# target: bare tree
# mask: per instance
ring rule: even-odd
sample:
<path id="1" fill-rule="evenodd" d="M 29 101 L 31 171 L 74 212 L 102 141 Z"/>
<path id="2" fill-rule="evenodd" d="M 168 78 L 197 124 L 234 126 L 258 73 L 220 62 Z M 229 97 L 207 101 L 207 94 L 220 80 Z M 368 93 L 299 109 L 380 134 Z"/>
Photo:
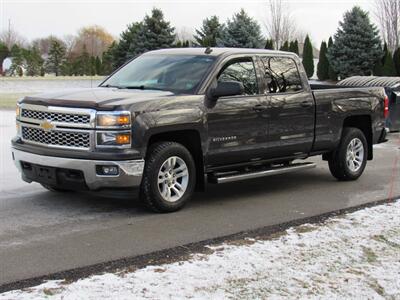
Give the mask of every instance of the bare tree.
<path id="1" fill-rule="evenodd" d="M 175 30 L 176 36 L 176 41 L 189 41 L 190 45 L 193 38 L 193 29 L 185 26 L 181 26 L 183 27 L 178 28 Z"/>
<path id="2" fill-rule="evenodd" d="M 381 33 L 384 39 L 388 46 L 388 49 L 393 53 L 400 45 L 400 0 L 375 0 L 375 15 L 378 22 L 380 26 Z"/>
<path id="3" fill-rule="evenodd" d="M 49 36 L 41 38 L 37 38 L 32 41 L 31 44 L 33 46 L 37 48 L 42 56 L 45 57 L 47 57 L 52 41 L 57 40 L 59 43 L 64 44 L 62 40 L 53 35 L 49 35 Z"/>
<path id="4" fill-rule="evenodd" d="M 276 49 L 279 49 L 285 41 L 290 41 L 294 37 L 296 29 L 295 23 L 291 15 L 289 7 L 285 5 L 283 5 L 282 0 L 269 0 L 268 6 L 269 12 L 268 20 L 265 25 L 267 30 L 270 37 L 274 42 Z"/>
<path id="5" fill-rule="evenodd" d="M 69 34 L 63 37 L 63 41 L 65 45 L 66 51 L 66 56 L 69 57 L 71 56 L 76 45 L 77 39 L 77 37 L 73 35 Z"/>
<path id="6" fill-rule="evenodd" d="M 73 50 L 74 53 L 82 53 L 84 47 L 87 51 L 91 56 L 101 56 L 110 46 L 115 40 L 113 36 L 109 33 L 102 27 L 97 25 L 92 25 L 94 26 L 89 26 L 81 28 L 78 32 L 74 45 Z"/>
<path id="7" fill-rule="evenodd" d="M 1 41 L 6 45 L 8 49 L 11 49 L 13 45 L 15 45 L 22 46 L 26 44 L 26 40 L 15 30 L 11 27 L 11 23 L 8 28 L 0 33 L 0 41 Z"/>

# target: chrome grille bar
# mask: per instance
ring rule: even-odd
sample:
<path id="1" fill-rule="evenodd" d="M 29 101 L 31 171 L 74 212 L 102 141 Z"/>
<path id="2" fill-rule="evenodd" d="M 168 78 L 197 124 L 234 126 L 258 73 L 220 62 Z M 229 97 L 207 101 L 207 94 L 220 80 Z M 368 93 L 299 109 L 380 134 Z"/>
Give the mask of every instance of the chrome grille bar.
<path id="1" fill-rule="evenodd" d="M 21 109 L 21 115 L 23 118 L 39 120 L 44 120 L 60 122 L 67 123 L 82 124 L 86 124 L 90 123 L 90 115 L 68 114 L 64 113 L 48 112 L 38 111 L 26 109 Z"/>
<path id="2" fill-rule="evenodd" d="M 49 121 L 58 127 L 83 128 L 95 128 L 96 111 L 92 109 L 86 109 L 63 107 L 48 106 L 25 104 L 24 103 L 20 105 L 21 115 L 20 113 L 19 121 L 38 125 L 45 121 Z"/>
<path id="3" fill-rule="evenodd" d="M 90 148 L 90 132 L 77 132 L 61 131 L 55 130 L 48 132 L 40 128 L 31 127 L 25 126 L 21 126 L 21 133 L 23 141 L 31 142 L 47 146 L 54 146 L 87 150 Z"/>

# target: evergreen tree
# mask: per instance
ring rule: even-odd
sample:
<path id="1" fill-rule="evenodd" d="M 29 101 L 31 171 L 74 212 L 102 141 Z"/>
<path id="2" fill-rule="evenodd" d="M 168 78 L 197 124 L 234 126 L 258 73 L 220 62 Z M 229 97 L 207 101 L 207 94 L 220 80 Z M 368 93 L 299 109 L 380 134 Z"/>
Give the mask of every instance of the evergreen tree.
<path id="1" fill-rule="evenodd" d="M 378 59 L 375 64 L 373 69 L 372 74 L 375 76 L 383 76 L 383 68 L 385 56 L 381 59 Z M 382 56 L 385 52 L 385 51 L 382 51 Z M 387 50 L 387 46 L 386 48 Z M 386 50 L 386 52 L 388 51 Z"/>
<path id="2" fill-rule="evenodd" d="M 298 55 L 299 53 L 298 45 L 298 41 L 296 40 L 291 42 L 290 43 L 289 48 L 288 52 L 289 51 Z"/>
<path id="3" fill-rule="evenodd" d="M 299 45 L 298 40 L 295 40 L 294 44 L 293 51 L 295 54 L 299 55 Z"/>
<path id="4" fill-rule="evenodd" d="M 391 55 L 390 51 L 388 51 L 385 57 L 383 68 L 383 76 L 396 76 L 396 69 L 394 64 L 392 55 Z"/>
<path id="5" fill-rule="evenodd" d="M 95 61 L 95 74 L 97 75 L 101 75 L 102 73 L 102 62 L 100 58 L 98 57 L 100 56 L 96 56 Z"/>
<path id="6" fill-rule="evenodd" d="M 310 78 L 313 76 L 314 72 L 313 50 L 313 49 L 309 36 L 307 35 L 304 42 L 303 56 L 303 60 L 302 60 L 304 68 L 309 79 Z"/>
<path id="7" fill-rule="evenodd" d="M 109 75 L 113 72 L 114 68 L 113 62 L 114 56 L 114 52 L 117 46 L 118 45 L 114 42 L 113 42 L 107 51 L 103 52 L 101 61 L 102 67 L 102 71 L 100 75 Z"/>
<path id="8" fill-rule="evenodd" d="M 7 47 L 4 43 L 0 41 L 0 76 L 2 76 L 4 72 L 2 67 L 3 65 L 4 60 L 8 57 L 9 53 L 9 49 Z"/>
<path id="9" fill-rule="evenodd" d="M 397 48 L 394 53 L 393 58 L 393 59 L 395 66 L 397 74 L 397 76 L 400 76 L 400 48 Z"/>
<path id="10" fill-rule="evenodd" d="M 331 48 L 333 44 L 333 40 L 331 36 L 328 41 L 328 45 L 327 56 L 326 54 L 328 61 L 329 65 L 328 70 L 328 74 L 329 80 L 333 81 L 337 81 L 337 75 L 332 66 L 330 62 L 330 57 L 329 59 L 328 52 L 330 48 Z"/>
<path id="11" fill-rule="evenodd" d="M 148 51 L 153 50 L 164 48 L 170 48 L 174 46 L 175 39 L 174 28 L 170 24 L 170 22 L 165 21 L 164 18 L 163 12 L 159 9 L 154 8 L 152 11 L 150 16 L 146 15 L 142 23 L 141 30 L 139 30 L 139 34 L 135 49 L 130 46 L 130 51 L 134 50 L 135 55 L 143 53 Z"/>
<path id="12" fill-rule="evenodd" d="M 43 74 L 44 64 L 44 60 L 41 56 L 39 49 L 34 46 L 30 49 L 26 49 L 24 52 L 24 56 L 26 64 L 26 72 L 28 76 L 38 76 L 42 74 Z"/>
<path id="13" fill-rule="evenodd" d="M 389 52 L 387 43 L 385 42 L 384 44 L 382 57 L 381 60 L 382 66 L 384 65 L 386 56 L 387 56 L 388 52 Z"/>
<path id="14" fill-rule="evenodd" d="M 119 45 L 114 44 L 112 45 L 113 67 L 115 68 L 120 66 L 130 59 L 147 51 L 163 48 L 167 48 L 174 47 L 175 40 L 175 36 L 173 33 L 174 29 L 169 22 L 165 21 L 162 11 L 158 9 L 153 9 L 150 16 L 147 14 L 142 22 L 136 22 L 129 25 L 126 31 L 121 34 Z"/>
<path id="15" fill-rule="evenodd" d="M 175 45 L 175 47 L 180 48 L 186 48 L 190 47 L 190 43 L 189 40 L 184 41 L 178 40 Z"/>
<path id="16" fill-rule="evenodd" d="M 339 23 L 339 27 L 335 35 L 335 41 L 328 51 L 328 58 L 334 70 L 341 79 L 351 76 L 358 75 L 370 75 L 377 61 L 381 59 L 382 51 L 380 46 L 381 42 L 377 28 L 371 23 L 367 12 L 363 11 L 360 7 L 356 6 L 344 14 L 344 20 Z"/>
<path id="17" fill-rule="evenodd" d="M 222 33 L 221 38 L 217 39 L 218 46 L 228 47 L 251 48 L 262 48 L 263 46 L 261 31 L 259 24 L 253 19 L 242 9 L 241 9 L 239 13 L 234 14 L 231 20 L 228 20 L 226 25 Z"/>
<path id="18" fill-rule="evenodd" d="M 46 68 L 49 72 L 53 73 L 57 76 L 59 75 L 61 71 L 61 67 L 65 59 L 66 50 L 64 46 L 59 41 L 54 39 L 51 43 L 46 64 Z"/>
<path id="19" fill-rule="evenodd" d="M 24 60 L 24 49 L 20 47 L 16 44 L 14 44 L 11 49 L 10 53 L 12 61 L 11 65 L 9 70 L 11 75 L 23 76 Z"/>
<path id="20" fill-rule="evenodd" d="M 286 40 L 282 46 L 281 45 L 280 51 L 289 51 L 290 48 L 288 40 L 287 42 Z"/>
<path id="21" fill-rule="evenodd" d="M 267 38 L 266 43 L 264 48 L 270 50 L 274 50 L 274 43 L 272 39 L 268 39 Z"/>
<path id="22" fill-rule="evenodd" d="M 142 29 L 142 22 L 136 22 L 129 25 L 125 31 L 121 33 L 120 40 L 118 44 L 114 43 L 110 46 L 108 54 L 112 56 L 112 60 L 113 68 L 117 68 L 124 64 L 125 62 L 134 57 L 138 54 L 136 51 L 135 46 L 138 39 L 139 33 Z"/>
<path id="23" fill-rule="evenodd" d="M 327 52 L 327 45 L 325 41 L 324 40 L 321 44 L 319 56 L 319 61 L 317 65 L 317 75 L 319 79 L 323 81 L 329 79 L 329 64 L 328 60 L 326 56 Z"/>
<path id="24" fill-rule="evenodd" d="M 97 75 L 96 74 L 96 58 L 94 56 L 90 56 L 89 61 L 90 68 L 90 72 L 89 72 L 91 76 Z"/>
<path id="25" fill-rule="evenodd" d="M 77 68 L 78 74 L 76 75 L 92 75 L 92 65 L 91 58 L 89 54 L 85 45 L 83 45 L 81 54 L 77 59 L 77 63 L 79 67 Z"/>
<path id="26" fill-rule="evenodd" d="M 220 23 L 218 17 L 216 16 L 211 16 L 211 17 L 204 20 L 201 28 L 195 30 L 196 34 L 194 36 L 195 44 L 196 46 L 209 47 L 216 47 L 217 45 L 217 39 L 221 37 L 221 34 L 223 30 L 223 24 Z"/>
<path id="27" fill-rule="evenodd" d="M 381 60 L 378 60 L 375 64 L 374 68 L 373 69 L 372 74 L 375 76 L 383 76 L 383 63 L 382 65 Z"/>

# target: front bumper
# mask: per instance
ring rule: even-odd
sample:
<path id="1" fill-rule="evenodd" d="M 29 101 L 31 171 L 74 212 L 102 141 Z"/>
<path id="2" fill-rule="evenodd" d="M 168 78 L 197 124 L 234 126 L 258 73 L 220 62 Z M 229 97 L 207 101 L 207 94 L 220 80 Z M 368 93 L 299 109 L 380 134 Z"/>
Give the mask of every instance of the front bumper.
<path id="1" fill-rule="evenodd" d="M 58 170 L 73 170 L 80 171 L 83 175 L 85 185 L 90 190 L 95 190 L 103 188 L 134 188 L 140 186 L 144 167 L 144 160 L 105 161 L 103 160 L 93 160 L 44 156 L 23 151 L 12 148 L 12 153 L 15 164 L 20 171 L 24 180 L 28 181 L 36 181 L 35 179 L 27 178 L 22 164 L 25 163 L 48 167 L 56 168 Z M 97 166 L 118 166 L 119 171 L 118 175 L 98 175 L 96 169 Z M 62 186 L 58 184 L 61 188 Z"/>

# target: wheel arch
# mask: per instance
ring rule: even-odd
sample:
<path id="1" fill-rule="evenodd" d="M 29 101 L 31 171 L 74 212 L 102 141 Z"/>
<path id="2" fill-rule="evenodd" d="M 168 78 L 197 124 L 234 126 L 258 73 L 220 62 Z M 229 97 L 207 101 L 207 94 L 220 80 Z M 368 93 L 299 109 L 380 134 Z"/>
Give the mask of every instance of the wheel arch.
<path id="1" fill-rule="evenodd" d="M 149 137 L 147 145 L 146 158 L 148 154 L 148 150 L 152 144 L 160 142 L 175 142 L 181 144 L 187 148 L 192 155 L 195 162 L 196 168 L 196 176 L 197 180 L 196 185 L 196 190 L 201 190 L 201 191 L 205 189 L 205 182 L 204 161 L 204 157 L 202 148 L 201 139 L 200 133 L 196 130 L 192 129 L 187 129 L 183 130 L 179 130 L 163 132 L 154 134 Z"/>
<path id="2" fill-rule="evenodd" d="M 343 124 L 343 128 L 350 127 L 352 127 L 357 128 L 361 130 L 365 136 L 368 144 L 368 160 L 372 160 L 373 158 L 373 139 L 372 124 L 372 120 L 370 115 L 357 115 L 353 116 L 350 116 L 344 119 Z"/>

